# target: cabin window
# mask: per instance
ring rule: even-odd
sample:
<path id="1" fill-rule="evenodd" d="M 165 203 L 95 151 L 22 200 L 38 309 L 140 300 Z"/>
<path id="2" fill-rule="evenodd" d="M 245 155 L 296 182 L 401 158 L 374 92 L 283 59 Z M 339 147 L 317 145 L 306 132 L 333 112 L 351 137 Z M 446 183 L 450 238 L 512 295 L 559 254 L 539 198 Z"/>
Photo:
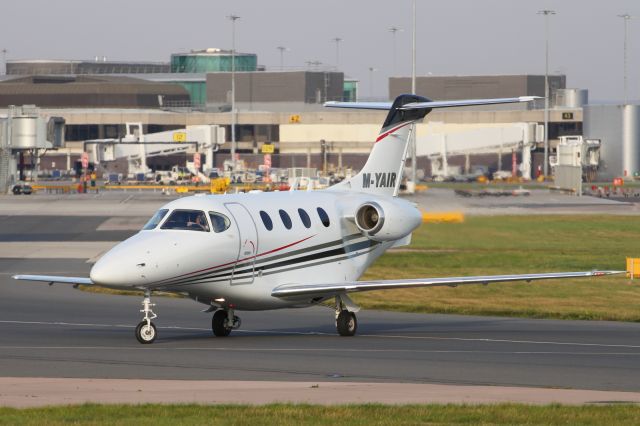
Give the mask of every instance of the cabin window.
<path id="1" fill-rule="evenodd" d="M 145 230 L 151 230 L 156 228 L 157 226 L 162 220 L 165 217 L 169 210 L 167 209 L 159 209 L 154 215 L 144 226 L 142 229 Z"/>
<path id="2" fill-rule="evenodd" d="M 298 211 L 300 218 L 302 222 L 306 228 L 310 228 L 311 226 L 311 220 L 309 216 L 305 210 L 301 208 L 299 208 Z"/>
<path id="3" fill-rule="evenodd" d="M 265 227 L 268 231 L 271 231 L 273 228 L 273 223 L 269 215 L 264 211 L 260 211 L 260 213 L 259 213 Z"/>
<path id="4" fill-rule="evenodd" d="M 166 230 L 183 230 L 194 231 L 209 232 L 209 226 L 204 212 L 196 210 L 174 210 L 162 226 L 161 229 Z"/>
<path id="5" fill-rule="evenodd" d="M 320 207 L 318 207 L 317 210 L 317 212 L 321 221 L 321 222 L 325 227 L 329 227 L 330 225 L 330 220 L 328 215 L 324 209 Z"/>
<path id="6" fill-rule="evenodd" d="M 209 212 L 209 217 L 211 221 L 213 232 L 218 233 L 222 232 L 229 228 L 231 223 L 228 217 L 223 214 L 215 212 Z"/>
<path id="7" fill-rule="evenodd" d="M 292 222 L 290 217 L 287 213 L 287 212 L 281 209 L 279 210 L 279 214 L 284 225 L 286 229 L 291 229 L 292 227 Z"/>

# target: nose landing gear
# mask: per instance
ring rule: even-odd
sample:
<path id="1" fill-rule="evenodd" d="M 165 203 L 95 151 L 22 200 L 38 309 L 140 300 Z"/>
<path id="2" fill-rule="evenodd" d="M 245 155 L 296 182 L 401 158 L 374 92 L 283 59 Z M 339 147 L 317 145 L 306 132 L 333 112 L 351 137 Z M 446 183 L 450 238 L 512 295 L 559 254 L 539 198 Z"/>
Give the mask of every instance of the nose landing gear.
<path id="1" fill-rule="evenodd" d="M 156 326 L 150 321 L 158 316 L 150 309 L 156 304 L 152 304 L 150 298 L 151 294 L 150 290 L 146 290 L 142 304 L 143 308 L 140 312 L 144 313 L 144 318 L 137 326 L 135 330 L 135 334 L 138 341 L 142 344 L 150 344 L 154 342 L 157 336 Z"/>
<path id="2" fill-rule="evenodd" d="M 218 309 L 214 314 L 212 318 L 212 328 L 213 334 L 217 337 L 227 337 L 231 333 L 232 329 L 239 328 L 241 324 L 241 321 L 239 317 L 234 315 L 234 309 Z"/>

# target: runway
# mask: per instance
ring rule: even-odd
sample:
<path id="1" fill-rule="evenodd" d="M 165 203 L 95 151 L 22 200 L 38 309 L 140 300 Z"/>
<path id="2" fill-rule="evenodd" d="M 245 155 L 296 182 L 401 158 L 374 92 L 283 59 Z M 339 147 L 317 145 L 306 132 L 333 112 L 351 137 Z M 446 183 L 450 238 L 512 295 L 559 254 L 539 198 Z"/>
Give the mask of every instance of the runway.
<path id="1" fill-rule="evenodd" d="M 227 338 L 214 338 L 210 328 L 211 314 L 201 313 L 205 306 L 187 299 L 155 297 L 159 337 L 153 345 L 140 345 L 134 338 L 134 328 L 140 320 L 140 297 L 97 294 L 81 291 L 67 285 L 53 285 L 13 281 L 10 275 L 22 273 L 87 276 L 91 265 L 86 261 L 99 253 L 74 249 L 74 245 L 125 238 L 136 230 L 145 217 L 126 215 L 115 221 L 113 216 L 88 215 L 62 219 L 49 216 L 3 217 L 0 226 L 0 378 L 62 378 L 247 381 L 314 383 L 440 384 L 474 386 L 500 386 L 640 392 L 640 323 L 541 320 L 363 311 L 358 314 L 359 331 L 356 337 L 341 337 L 336 334 L 332 309 L 320 308 L 261 312 L 239 312 L 243 326 Z M 36 256 L 12 255 L 10 243 L 53 244 L 50 258 L 42 251 Z M 506 401 L 512 395 L 504 389 Z M 37 235 L 46 235 L 44 243 Z"/>

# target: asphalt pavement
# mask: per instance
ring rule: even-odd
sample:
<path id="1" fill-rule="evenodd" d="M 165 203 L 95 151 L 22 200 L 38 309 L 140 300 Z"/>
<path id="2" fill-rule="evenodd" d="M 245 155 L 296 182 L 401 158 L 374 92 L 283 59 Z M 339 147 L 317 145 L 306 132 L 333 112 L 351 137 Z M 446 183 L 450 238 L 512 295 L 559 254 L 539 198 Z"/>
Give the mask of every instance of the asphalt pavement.
<path id="1" fill-rule="evenodd" d="M 21 273 L 86 276 L 91 266 L 86 260 L 94 255 L 38 257 L 12 256 L 8 253 L 0 257 L 0 377 L 227 380 L 357 382 L 454 384 L 632 391 L 640 391 L 640 324 L 614 322 L 539 320 L 449 315 L 430 315 L 372 311 L 358 313 L 359 331 L 356 337 L 341 337 L 336 334 L 332 310 L 322 307 L 261 312 L 239 312 L 243 326 L 227 338 L 214 338 L 210 328 L 211 315 L 200 311 L 207 307 L 188 299 L 155 297 L 159 337 L 153 345 L 139 345 L 134 336 L 134 328 L 141 319 L 141 297 L 89 293 L 69 286 L 14 281 L 10 275 Z M 131 212 L 124 208 L 120 214 L 95 214 L 88 208 L 83 215 L 66 214 L 21 216 L 19 220 L 10 212 L 0 219 L 0 240 L 8 244 L 21 241 L 37 247 L 45 242 L 59 241 L 59 251 L 82 241 L 106 241 L 130 236 L 145 221 L 144 209 L 153 212 L 160 200 L 154 200 Z"/>
<path id="2" fill-rule="evenodd" d="M 159 337 L 153 345 L 140 345 L 134 338 L 134 327 L 140 320 L 140 297 L 97 294 L 77 290 L 70 286 L 17 282 L 9 276 L 18 272 L 84 275 L 91 266 L 82 260 L 3 260 L 0 265 L 0 376 L 19 377 L 46 377 L 305 381 L 393 382 L 523 386 L 610 390 L 640 391 L 640 324 L 608 322 L 540 320 L 364 311 L 359 314 L 359 334 L 352 338 L 336 336 L 332 310 L 324 308 L 239 313 L 244 325 L 227 338 L 214 338 L 210 329 L 210 315 L 200 312 L 205 306 L 187 299 L 155 297 Z"/>

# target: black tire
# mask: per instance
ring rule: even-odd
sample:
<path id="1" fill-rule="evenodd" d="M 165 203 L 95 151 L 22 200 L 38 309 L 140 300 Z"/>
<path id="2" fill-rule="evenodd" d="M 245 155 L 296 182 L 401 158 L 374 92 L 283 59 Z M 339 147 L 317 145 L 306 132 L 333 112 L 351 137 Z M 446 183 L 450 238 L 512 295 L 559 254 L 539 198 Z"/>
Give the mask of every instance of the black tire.
<path id="1" fill-rule="evenodd" d="M 157 331 L 155 325 L 151 322 L 149 327 L 147 327 L 147 321 L 143 320 L 143 321 L 139 323 L 135 330 L 135 334 L 138 341 L 142 344 L 150 344 L 154 342 L 157 336 Z"/>
<path id="2" fill-rule="evenodd" d="M 340 312 L 336 321 L 336 326 L 338 333 L 342 336 L 352 336 L 356 334 L 357 328 L 357 320 L 355 314 L 346 310 Z"/>
<path id="3" fill-rule="evenodd" d="M 230 335 L 232 329 L 225 326 L 225 324 L 227 317 L 227 311 L 220 309 L 215 312 L 212 318 L 212 328 L 213 334 L 217 337 L 226 337 Z"/>

